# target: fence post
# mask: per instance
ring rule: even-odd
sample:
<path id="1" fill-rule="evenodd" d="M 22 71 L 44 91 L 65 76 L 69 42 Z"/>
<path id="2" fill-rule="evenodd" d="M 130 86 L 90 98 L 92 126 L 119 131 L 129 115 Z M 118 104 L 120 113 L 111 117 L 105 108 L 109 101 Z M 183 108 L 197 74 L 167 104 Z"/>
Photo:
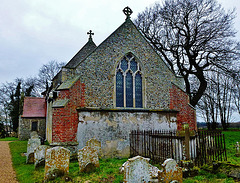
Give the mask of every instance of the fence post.
<path id="1" fill-rule="evenodd" d="M 187 123 L 184 124 L 185 136 L 185 151 L 186 155 L 185 153 L 186 157 L 186 160 L 190 160 L 190 137 L 189 124 Z"/>

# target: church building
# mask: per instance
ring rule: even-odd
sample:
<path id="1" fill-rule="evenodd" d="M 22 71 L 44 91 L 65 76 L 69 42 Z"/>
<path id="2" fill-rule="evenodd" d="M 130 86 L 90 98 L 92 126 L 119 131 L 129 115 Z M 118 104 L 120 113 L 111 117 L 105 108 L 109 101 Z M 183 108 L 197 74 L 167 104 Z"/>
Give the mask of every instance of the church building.
<path id="1" fill-rule="evenodd" d="M 110 35 L 98 47 L 93 40 L 93 31 L 88 32 L 89 37 L 88 41 L 80 50 L 62 69 L 54 78 L 51 90 L 48 95 L 47 102 L 46 137 L 51 145 L 57 145 L 66 146 L 79 149 L 85 146 L 87 141 L 94 137 L 101 142 L 103 157 L 129 157 L 129 133 L 133 130 L 182 130 L 182 123 L 188 123 L 191 130 L 196 130 L 196 114 L 195 110 L 189 103 L 189 98 L 185 90 L 183 78 L 175 75 L 149 43 L 138 28 L 135 26 L 130 17 L 132 10 L 127 6 L 123 11 L 126 16 L 125 21 Z"/>

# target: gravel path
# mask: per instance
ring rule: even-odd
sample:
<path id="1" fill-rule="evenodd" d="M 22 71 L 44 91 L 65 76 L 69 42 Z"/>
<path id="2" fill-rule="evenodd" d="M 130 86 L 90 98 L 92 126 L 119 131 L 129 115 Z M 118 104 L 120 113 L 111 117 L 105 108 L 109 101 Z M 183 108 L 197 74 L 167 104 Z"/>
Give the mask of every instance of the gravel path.
<path id="1" fill-rule="evenodd" d="M 17 182 L 15 171 L 13 170 L 11 157 L 9 145 L 8 146 L 9 141 L 0 141 L 0 183 L 17 183 L 18 181 Z"/>

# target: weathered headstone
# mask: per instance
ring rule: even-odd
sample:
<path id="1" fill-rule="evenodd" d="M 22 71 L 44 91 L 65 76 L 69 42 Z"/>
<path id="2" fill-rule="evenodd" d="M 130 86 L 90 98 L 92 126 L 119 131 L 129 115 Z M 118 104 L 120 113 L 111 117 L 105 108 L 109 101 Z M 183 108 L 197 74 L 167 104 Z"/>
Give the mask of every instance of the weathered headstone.
<path id="1" fill-rule="evenodd" d="M 36 131 L 32 131 L 30 134 L 30 138 L 32 139 L 35 138 L 39 138 L 38 133 Z"/>
<path id="2" fill-rule="evenodd" d="M 158 173 L 160 170 L 156 167 L 150 164 L 149 163 L 150 168 L 149 166 L 150 181 L 153 182 L 158 182 Z M 127 161 L 119 168 L 119 172 L 122 173 L 124 173 L 124 169 L 129 166 L 129 160 Z"/>
<path id="3" fill-rule="evenodd" d="M 41 146 L 41 142 L 40 139 L 35 137 L 36 136 L 32 136 L 34 137 L 28 140 L 27 150 L 26 159 L 26 163 L 34 163 L 34 151 L 40 144 Z"/>
<path id="4" fill-rule="evenodd" d="M 86 142 L 86 146 L 88 146 L 97 150 L 97 153 L 100 158 L 102 156 L 101 143 L 102 142 L 98 141 L 95 137 L 91 139 Z"/>
<path id="5" fill-rule="evenodd" d="M 45 145 L 41 145 L 37 147 L 34 151 L 34 164 L 35 168 L 36 168 L 42 165 L 45 165 L 45 154 L 47 149 L 50 148 L 49 146 Z"/>
<path id="6" fill-rule="evenodd" d="M 125 164 L 124 169 L 124 183 L 142 183 L 146 182 L 146 183 L 150 181 L 151 179 L 151 177 L 150 173 L 151 167 L 149 163 L 149 158 L 145 158 L 140 156 L 136 156 L 128 160 L 128 163 Z"/>
<path id="7" fill-rule="evenodd" d="M 61 147 L 57 146 L 59 147 L 55 147 L 46 150 L 45 163 L 45 174 L 44 179 L 47 180 L 52 180 L 59 176 L 61 176 L 69 173 L 70 152 L 68 149 Z"/>
<path id="8" fill-rule="evenodd" d="M 163 166 L 163 170 L 158 172 L 158 178 L 159 182 L 168 183 L 175 181 L 175 182 L 182 183 L 183 179 L 182 172 L 182 168 L 178 167 L 178 166 L 175 160 L 171 159 L 167 159 L 167 161 L 166 159 L 162 165 Z"/>
<path id="9" fill-rule="evenodd" d="M 235 156 L 238 157 L 240 156 L 240 147 L 239 142 L 236 142 L 236 152 Z"/>
<path id="10" fill-rule="evenodd" d="M 94 170 L 95 170 L 95 168 L 100 166 L 99 161 L 98 155 L 97 154 L 97 150 L 88 146 L 85 146 L 85 147 L 79 150 L 78 153 L 79 169 L 80 172 L 90 172 Z"/>

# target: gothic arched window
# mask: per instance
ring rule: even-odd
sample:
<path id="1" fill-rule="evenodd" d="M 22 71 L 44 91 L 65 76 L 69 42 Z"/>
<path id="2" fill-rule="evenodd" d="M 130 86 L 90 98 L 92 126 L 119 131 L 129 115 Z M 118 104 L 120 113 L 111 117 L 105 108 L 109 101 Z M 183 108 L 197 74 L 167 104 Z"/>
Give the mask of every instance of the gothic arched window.
<path id="1" fill-rule="evenodd" d="M 118 65 L 116 71 L 116 107 L 130 107 L 141 108 L 143 107 L 142 80 L 142 75 L 140 66 L 136 59 L 133 55 L 129 53 L 124 57 Z"/>

